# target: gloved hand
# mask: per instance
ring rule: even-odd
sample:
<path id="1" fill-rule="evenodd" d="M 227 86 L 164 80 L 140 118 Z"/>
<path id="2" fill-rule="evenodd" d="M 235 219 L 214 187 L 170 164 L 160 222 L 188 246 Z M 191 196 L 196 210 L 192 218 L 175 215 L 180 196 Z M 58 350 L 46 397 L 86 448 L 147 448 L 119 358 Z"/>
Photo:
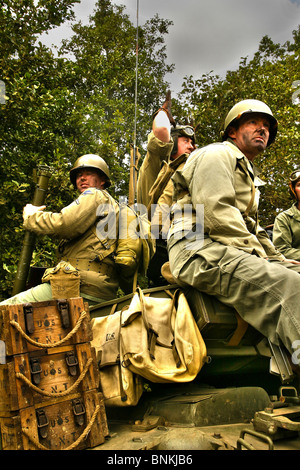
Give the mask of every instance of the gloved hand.
<path id="1" fill-rule="evenodd" d="M 160 111 L 164 111 L 168 116 L 170 123 L 175 127 L 176 127 L 176 123 L 172 115 L 171 107 L 172 103 L 171 98 L 171 92 L 172 91 L 168 90 L 166 96 L 166 98 L 161 108 L 160 108 L 153 114 L 152 118 L 153 120 Z"/>
<path id="2" fill-rule="evenodd" d="M 26 205 L 23 209 L 23 218 L 24 220 L 31 215 L 39 211 L 41 211 L 45 209 L 46 207 L 45 205 L 41 206 L 35 206 L 31 204 L 26 204 Z"/>

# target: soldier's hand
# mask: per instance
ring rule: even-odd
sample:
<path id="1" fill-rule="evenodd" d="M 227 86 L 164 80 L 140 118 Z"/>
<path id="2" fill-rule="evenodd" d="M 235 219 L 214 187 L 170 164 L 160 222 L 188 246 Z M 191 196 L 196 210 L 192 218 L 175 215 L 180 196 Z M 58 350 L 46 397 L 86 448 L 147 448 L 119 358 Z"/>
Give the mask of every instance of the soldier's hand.
<path id="1" fill-rule="evenodd" d="M 36 206 L 31 204 L 27 204 L 23 209 L 23 218 L 24 220 L 31 215 L 34 214 L 39 211 L 43 211 L 46 207 L 45 205 L 40 206 Z"/>
<path id="2" fill-rule="evenodd" d="M 300 262 L 296 260 L 292 259 L 290 259 L 287 258 L 282 262 L 286 262 L 294 264 L 300 264 Z"/>
<path id="3" fill-rule="evenodd" d="M 165 102 L 163 103 L 162 108 L 163 109 L 167 112 L 170 122 L 175 128 L 176 124 L 176 123 L 172 115 L 171 107 L 172 105 L 171 95 L 171 91 L 169 90 L 168 89 L 166 96 Z"/>
<path id="4" fill-rule="evenodd" d="M 166 96 L 166 98 L 161 108 L 153 114 L 152 118 L 154 119 L 158 113 L 158 112 L 163 110 L 168 116 L 170 122 L 175 128 L 176 124 L 174 117 L 173 119 L 171 108 L 172 103 L 171 96 L 171 92 L 172 91 L 168 90 Z"/>

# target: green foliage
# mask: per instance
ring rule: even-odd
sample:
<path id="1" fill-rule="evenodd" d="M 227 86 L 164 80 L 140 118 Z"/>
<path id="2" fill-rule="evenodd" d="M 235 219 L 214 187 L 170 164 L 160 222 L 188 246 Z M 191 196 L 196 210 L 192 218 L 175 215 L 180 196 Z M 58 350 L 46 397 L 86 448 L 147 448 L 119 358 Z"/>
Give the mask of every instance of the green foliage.
<path id="1" fill-rule="evenodd" d="M 128 157 L 133 140 L 134 127 L 136 43 L 136 29 L 123 12 L 124 8 L 113 6 L 109 0 L 100 0 L 88 26 L 73 25 L 74 37 L 69 41 L 65 41 L 57 58 L 51 50 L 38 42 L 39 35 L 73 18 L 72 7 L 78 0 L 25 0 L 9 1 L 4 2 L 0 12 L 0 25 L 2 33 L 0 48 L 0 78 L 5 85 L 6 102 L 0 105 L 0 157 L 2 163 L 0 177 L 1 192 L 0 201 L 0 212 L 2 231 L 0 243 L 1 262 L 0 267 L 0 297 L 5 298 L 10 295 L 24 236 L 22 225 L 22 209 L 26 203 L 31 202 L 35 186 L 32 175 L 38 165 L 45 164 L 54 168 L 46 203 L 48 210 L 58 211 L 72 200 L 75 194 L 69 182 L 68 173 L 75 160 L 81 155 L 87 153 L 96 153 L 104 157 L 110 167 L 113 183 L 112 194 L 117 197 L 128 193 L 129 166 Z M 138 89 L 139 95 L 137 119 L 138 125 L 136 141 L 143 155 L 143 147 L 151 122 L 150 116 L 168 87 L 163 75 L 173 70 L 166 63 L 164 36 L 168 31 L 169 21 L 161 20 L 156 16 L 139 29 L 139 74 Z M 37 241 L 31 264 L 49 266 L 55 264 L 55 241 L 42 236 Z"/>
<path id="2" fill-rule="evenodd" d="M 102 0 L 97 3 L 97 8 L 88 25 L 76 24 L 73 29 L 75 34 L 70 41 L 64 41 L 60 54 L 72 53 L 75 57 L 77 78 L 76 89 L 77 100 L 82 102 L 86 110 L 86 120 L 82 124 L 81 132 L 87 137 L 82 140 L 81 153 L 93 150 L 106 160 L 113 175 L 115 186 L 115 196 L 128 194 L 129 158 L 130 147 L 134 142 L 136 51 L 136 28 L 123 11 L 125 6 L 113 6 L 109 0 Z M 150 118 L 154 108 L 158 106 L 167 88 L 164 78 L 165 74 L 172 71 L 172 66 L 167 66 L 163 34 L 167 34 L 170 22 L 154 17 L 138 30 L 138 72 L 137 145 L 143 154 L 143 146 L 151 123 Z"/>
<path id="3" fill-rule="evenodd" d="M 267 103 L 279 122 L 278 135 L 276 141 L 255 163 L 261 170 L 261 178 L 267 183 L 261 191 L 260 214 L 262 226 L 273 223 L 275 215 L 291 205 L 288 190 L 288 176 L 295 167 L 299 167 L 299 152 L 298 147 L 300 126 L 299 115 L 299 104 L 297 100 L 293 99 L 299 95 L 300 83 L 300 61 L 299 57 L 300 47 L 300 28 L 293 32 L 294 43 L 288 42 L 282 46 L 274 43 L 267 35 L 262 39 L 259 48 L 252 59 L 242 58 L 237 71 L 228 71 L 225 79 L 209 74 L 195 81 L 192 77 L 186 77 L 179 97 L 180 101 L 179 110 L 185 109 L 198 125 L 196 134 L 198 146 L 202 146 L 220 140 L 220 133 L 226 115 L 230 108 L 238 101 L 251 98 L 261 100 Z M 293 88 L 298 81 L 298 90 Z"/>
<path id="4" fill-rule="evenodd" d="M 68 173 L 75 160 L 85 153 L 96 153 L 102 156 L 110 166 L 113 183 L 111 194 L 116 197 L 128 194 L 129 154 L 135 140 L 141 154 L 141 162 L 145 155 L 147 135 L 151 127 L 151 114 L 163 103 L 168 86 L 164 76 L 174 70 L 167 62 L 165 38 L 172 21 L 160 19 L 157 15 L 138 28 L 138 95 L 135 124 L 136 28 L 124 12 L 125 6 L 115 6 L 111 0 L 99 0 L 88 25 L 73 24 L 73 37 L 62 44 L 57 56 L 38 41 L 40 35 L 74 18 L 72 7 L 79 0 L 7 0 L 2 3 L 0 14 L 1 39 L 0 48 L 0 79 L 5 85 L 5 105 L 1 94 L 0 111 L 1 166 L 0 179 L 1 191 L 0 200 L 1 236 L 0 243 L 0 298 L 10 296 L 24 235 L 22 224 L 22 210 L 25 204 L 32 201 L 35 185 L 33 174 L 39 164 L 46 164 L 54 169 L 49 185 L 49 193 L 46 200 L 47 210 L 58 211 L 73 200 L 75 193 L 69 182 Z M 199 78 L 186 77 L 177 99 L 173 97 L 173 115 L 179 119 L 185 118 L 197 124 L 197 142 L 200 147 L 218 139 L 224 117 L 235 102 L 247 98 L 261 99 L 269 105 L 279 121 L 278 139 L 258 162 L 262 170 L 262 177 L 267 183 L 262 191 L 261 202 L 261 220 L 263 224 L 271 223 L 277 211 L 284 209 L 291 204 L 287 188 L 287 178 L 292 169 L 299 164 L 297 144 L 299 139 L 299 104 L 296 98 L 300 95 L 299 72 L 300 29 L 293 32 L 293 41 L 282 45 L 273 43 L 269 37 L 262 38 L 259 49 L 252 59 L 242 58 L 236 71 L 228 71 L 224 80 L 210 73 Z M 42 236 L 37 241 L 32 260 L 33 265 L 51 266 L 56 262 L 55 251 L 56 241 Z"/>

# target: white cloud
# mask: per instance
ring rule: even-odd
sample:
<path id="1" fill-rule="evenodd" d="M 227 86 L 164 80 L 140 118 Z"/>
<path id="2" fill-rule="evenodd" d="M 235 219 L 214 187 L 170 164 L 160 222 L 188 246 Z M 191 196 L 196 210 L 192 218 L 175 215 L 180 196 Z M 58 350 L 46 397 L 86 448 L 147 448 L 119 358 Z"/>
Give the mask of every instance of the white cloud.
<path id="1" fill-rule="evenodd" d="M 170 27 L 169 33 L 166 37 L 168 62 L 175 64 L 175 71 L 172 75 L 167 77 L 173 91 L 179 91 L 185 75 L 193 75 L 195 79 L 211 71 L 222 76 L 227 70 L 231 70 L 237 67 L 241 58 L 247 56 L 251 58 L 256 51 L 263 36 L 267 35 L 275 42 L 284 43 L 292 38 L 292 31 L 298 28 L 299 20 L 299 8 L 300 0 L 187 0 L 139 0 L 139 24 L 142 25 L 157 13 L 161 18 L 173 21 L 174 25 Z M 82 0 L 80 4 L 74 7 L 78 19 L 82 19 L 85 24 L 95 8 L 96 0 Z M 111 0 L 118 5 L 125 5 L 125 11 L 129 16 L 134 25 L 136 24 L 137 0 Z M 71 33 L 63 26 L 61 36 L 55 32 L 52 36 L 58 38 Z"/>

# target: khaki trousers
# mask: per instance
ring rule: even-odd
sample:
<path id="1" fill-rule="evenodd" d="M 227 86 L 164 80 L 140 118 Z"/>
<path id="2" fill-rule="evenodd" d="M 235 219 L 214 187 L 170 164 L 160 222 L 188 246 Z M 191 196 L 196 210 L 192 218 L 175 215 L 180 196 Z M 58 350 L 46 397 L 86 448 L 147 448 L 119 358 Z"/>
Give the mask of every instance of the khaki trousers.
<path id="1" fill-rule="evenodd" d="M 174 244 L 170 239 L 169 248 L 170 269 L 173 275 L 183 287 L 186 284 L 215 297 L 225 304 L 235 308 L 242 318 L 268 338 L 275 344 L 279 345 L 279 338 L 291 354 L 300 346 L 293 343 L 300 340 L 300 266 L 287 262 L 269 261 L 235 248 L 226 246 L 210 240 L 204 247 L 196 251 L 188 251 L 186 240 L 181 240 Z"/>
<path id="2" fill-rule="evenodd" d="M 22 304 L 25 303 L 40 302 L 50 300 L 52 300 L 52 291 L 50 283 L 45 282 L 41 284 L 20 293 L 12 297 L 1 302 L 0 305 Z M 81 297 L 88 302 L 90 306 L 99 303 L 104 302 L 105 300 L 90 296 L 84 293 L 80 292 Z"/>

